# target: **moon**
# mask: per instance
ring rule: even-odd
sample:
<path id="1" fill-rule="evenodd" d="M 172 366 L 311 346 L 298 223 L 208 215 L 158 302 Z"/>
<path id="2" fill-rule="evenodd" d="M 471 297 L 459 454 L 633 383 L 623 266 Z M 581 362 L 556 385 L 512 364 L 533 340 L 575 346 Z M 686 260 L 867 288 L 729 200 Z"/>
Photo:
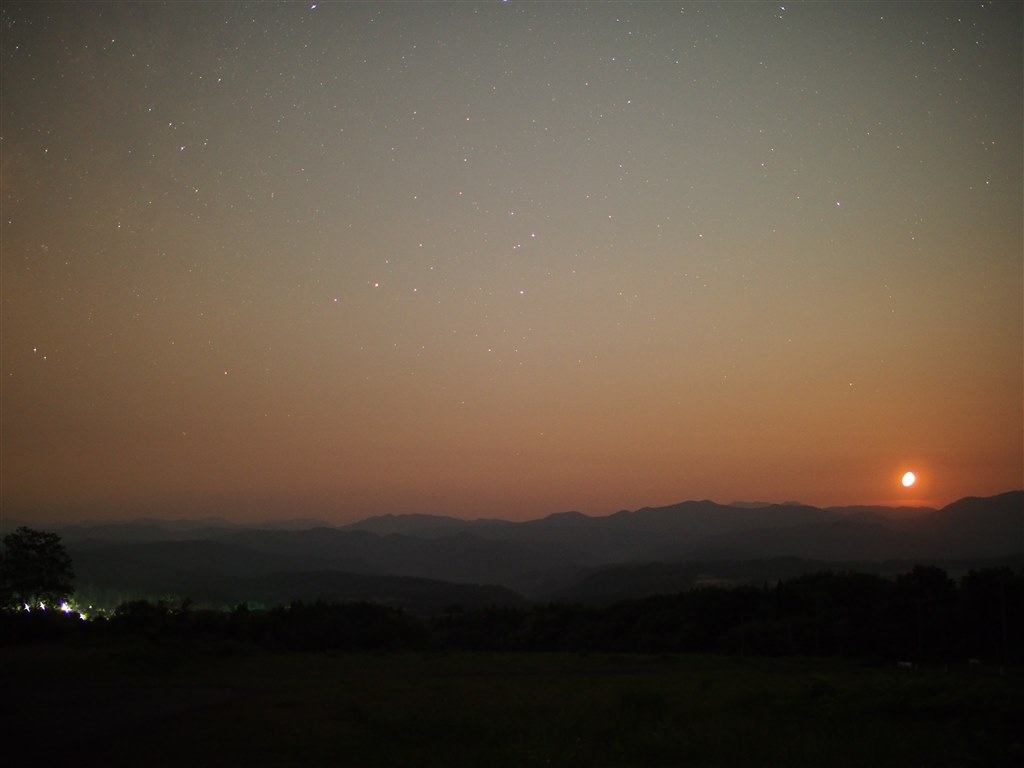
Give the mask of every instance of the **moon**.
<path id="1" fill-rule="evenodd" d="M 910 471 L 908 471 L 903 474 L 901 481 L 902 485 L 907 488 L 911 487 L 916 481 L 916 477 L 914 473 Z"/>

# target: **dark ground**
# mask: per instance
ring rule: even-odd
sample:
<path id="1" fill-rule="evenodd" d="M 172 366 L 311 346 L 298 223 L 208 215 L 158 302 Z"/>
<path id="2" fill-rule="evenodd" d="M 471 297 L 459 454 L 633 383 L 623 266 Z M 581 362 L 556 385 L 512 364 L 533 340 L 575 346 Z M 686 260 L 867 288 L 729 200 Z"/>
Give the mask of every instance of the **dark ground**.
<path id="1" fill-rule="evenodd" d="M 414 766 L 872 766 L 1024 766 L 1024 669 L 962 666 L 910 669 L 831 660 L 688 656 L 443 653 L 361 653 L 273 654 L 232 644 L 198 651 L 167 644 L 94 648 L 43 646 L 0 649 L 3 748 L 8 766 Z"/>

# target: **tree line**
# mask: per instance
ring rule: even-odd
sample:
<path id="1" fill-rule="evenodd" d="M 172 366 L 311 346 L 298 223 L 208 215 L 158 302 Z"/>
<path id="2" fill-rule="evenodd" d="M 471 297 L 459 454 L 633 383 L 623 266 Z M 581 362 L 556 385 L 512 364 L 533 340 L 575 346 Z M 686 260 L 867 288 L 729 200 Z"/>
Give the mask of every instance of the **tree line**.
<path id="1" fill-rule="evenodd" d="M 973 659 L 994 663 L 1024 662 L 1024 573 L 1005 568 L 974 570 L 955 583 L 940 567 L 920 566 L 894 580 L 865 573 L 818 572 L 783 581 L 773 586 L 704 587 L 672 595 L 657 595 L 600 607 L 554 604 L 464 612 L 454 611 L 431 618 L 428 630 L 448 647 L 468 649 L 669 653 L 709 653 L 775 656 L 793 655 L 850 657 L 934 663 Z"/>
<path id="2" fill-rule="evenodd" d="M 252 610 L 244 603 L 229 611 L 199 610 L 186 601 L 136 601 L 122 604 L 109 616 L 86 620 L 58 611 L 26 611 L 21 604 L 8 602 L 5 613 L 10 632 L 3 633 L 0 642 L 138 643 L 177 644 L 182 647 L 261 648 L 277 652 L 341 650 L 401 650 L 704 653 L 762 656 L 830 656 L 925 664 L 952 663 L 1020 664 L 1024 661 L 1024 569 L 990 568 L 970 571 L 957 582 L 939 567 L 920 566 L 894 579 L 864 573 L 823 571 L 763 586 L 710 586 L 670 595 L 657 595 L 600 606 L 554 603 L 466 610 L 456 605 L 431 616 L 417 616 L 387 605 L 372 603 L 295 602 L 265 610 Z"/>

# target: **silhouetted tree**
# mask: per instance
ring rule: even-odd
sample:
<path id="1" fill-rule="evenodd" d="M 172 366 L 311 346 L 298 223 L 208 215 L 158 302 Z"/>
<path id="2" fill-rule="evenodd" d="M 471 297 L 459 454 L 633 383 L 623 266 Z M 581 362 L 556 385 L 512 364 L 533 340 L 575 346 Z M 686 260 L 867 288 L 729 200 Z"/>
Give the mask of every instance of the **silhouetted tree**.
<path id="1" fill-rule="evenodd" d="M 960 594 L 963 611 L 963 633 L 965 640 L 964 655 L 987 661 L 997 661 L 1001 663 L 1020 662 L 1024 657 L 1024 645 L 1020 640 L 1024 633 L 1024 571 L 1015 572 L 1008 567 L 971 570 L 962 578 Z"/>
<path id="2" fill-rule="evenodd" d="M 916 649 L 916 660 L 920 662 L 945 650 L 951 629 L 950 620 L 950 609 L 956 598 L 956 584 L 941 568 L 934 566 L 918 566 L 909 573 L 899 576 L 896 580 L 897 591 L 902 598 L 903 608 L 908 616 L 912 616 Z"/>
<path id="3" fill-rule="evenodd" d="M 73 594 L 73 580 L 74 576 L 71 559 L 57 534 L 35 530 L 23 526 L 3 538 L 3 554 L 0 563 L 0 600 L 5 608 L 20 608 L 25 605 L 59 606 L 61 602 Z"/>

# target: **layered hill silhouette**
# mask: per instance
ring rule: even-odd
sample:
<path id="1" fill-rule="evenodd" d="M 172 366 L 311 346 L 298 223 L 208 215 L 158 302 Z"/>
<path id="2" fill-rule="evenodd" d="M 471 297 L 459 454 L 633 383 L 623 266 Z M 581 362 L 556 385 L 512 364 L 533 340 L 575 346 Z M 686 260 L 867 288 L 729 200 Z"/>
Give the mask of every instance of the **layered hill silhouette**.
<path id="1" fill-rule="evenodd" d="M 693 584 L 786 578 L 804 571 L 852 566 L 881 572 L 894 563 L 983 561 L 1024 556 L 1024 490 L 983 498 L 967 497 L 940 509 L 873 507 L 820 508 L 798 504 L 720 504 L 705 500 L 620 512 L 604 517 L 568 512 L 520 523 L 492 519 L 470 520 L 428 515 L 391 515 L 374 517 L 342 527 L 284 521 L 251 528 L 222 521 L 147 521 L 57 528 L 74 559 L 79 592 L 104 602 L 179 595 L 214 604 L 229 605 L 247 601 L 272 605 L 296 599 L 370 600 L 418 610 L 434 610 L 446 605 L 507 604 L 525 598 L 629 596 L 690 588 Z"/>

